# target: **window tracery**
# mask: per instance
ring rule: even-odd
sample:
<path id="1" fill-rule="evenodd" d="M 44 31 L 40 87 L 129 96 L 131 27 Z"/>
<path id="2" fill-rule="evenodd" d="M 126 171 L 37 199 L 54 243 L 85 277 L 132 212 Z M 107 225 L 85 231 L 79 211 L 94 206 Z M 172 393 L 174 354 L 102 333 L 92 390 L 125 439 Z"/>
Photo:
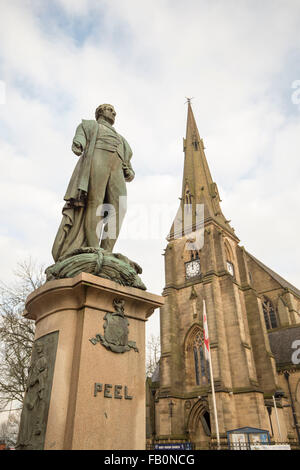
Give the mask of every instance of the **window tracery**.
<path id="1" fill-rule="evenodd" d="M 195 377 L 196 385 L 206 385 L 210 383 L 209 370 L 209 366 L 208 361 L 205 356 L 204 350 L 203 333 L 199 331 L 194 339 L 193 346 L 194 363 L 195 369 Z"/>
<path id="2" fill-rule="evenodd" d="M 278 324 L 276 312 L 273 304 L 269 298 L 265 297 L 262 300 L 262 304 L 264 316 L 264 318 L 267 330 L 275 328 L 279 327 L 278 326 Z"/>

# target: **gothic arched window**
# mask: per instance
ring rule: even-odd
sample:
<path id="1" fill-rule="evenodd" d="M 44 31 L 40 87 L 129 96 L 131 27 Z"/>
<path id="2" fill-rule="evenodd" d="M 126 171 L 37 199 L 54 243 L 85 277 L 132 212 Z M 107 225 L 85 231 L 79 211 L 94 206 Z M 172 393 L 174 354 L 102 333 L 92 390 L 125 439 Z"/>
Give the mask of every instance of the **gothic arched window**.
<path id="1" fill-rule="evenodd" d="M 234 267 L 233 263 L 227 260 L 226 264 L 227 268 L 227 270 L 234 278 Z"/>
<path id="2" fill-rule="evenodd" d="M 209 370 L 209 365 L 208 361 L 205 356 L 203 338 L 203 333 L 199 332 L 194 339 L 193 348 L 194 361 L 195 371 L 195 380 L 197 385 L 206 385 L 210 383 Z"/>
<path id="3" fill-rule="evenodd" d="M 199 252 L 196 250 L 191 250 L 191 252 L 190 259 L 193 260 L 199 259 Z"/>
<path id="4" fill-rule="evenodd" d="M 232 249 L 228 241 L 226 239 L 224 244 L 225 248 L 226 264 L 227 271 L 234 277 L 235 277 L 235 273 L 233 259 L 233 254 Z"/>
<path id="5" fill-rule="evenodd" d="M 268 298 L 264 297 L 262 300 L 262 304 L 265 322 L 267 330 L 275 328 L 277 328 L 278 324 L 275 308 L 274 308 L 273 304 Z"/>

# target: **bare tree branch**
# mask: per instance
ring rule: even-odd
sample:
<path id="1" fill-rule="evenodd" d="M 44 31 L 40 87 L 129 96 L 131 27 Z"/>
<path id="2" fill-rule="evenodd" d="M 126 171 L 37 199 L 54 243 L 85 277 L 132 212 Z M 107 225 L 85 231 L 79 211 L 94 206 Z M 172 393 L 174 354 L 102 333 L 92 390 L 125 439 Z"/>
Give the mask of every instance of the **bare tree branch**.
<path id="1" fill-rule="evenodd" d="M 34 290 L 39 287 L 45 282 L 44 267 L 37 264 L 30 258 L 17 264 L 17 268 L 14 272 L 16 281 L 8 285 L 0 281 L 0 409 L 7 407 L 9 403 L 16 401 L 22 403 L 26 385 L 30 361 L 35 329 L 34 322 L 23 317 L 22 314 L 24 310 L 27 296 Z"/>
<path id="2" fill-rule="evenodd" d="M 149 339 L 147 343 L 146 358 L 146 376 L 148 377 L 152 376 L 153 373 L 155 369 L 156 368 L 160 358 L 160 337 L 153 334 L 152 334 Z"/>

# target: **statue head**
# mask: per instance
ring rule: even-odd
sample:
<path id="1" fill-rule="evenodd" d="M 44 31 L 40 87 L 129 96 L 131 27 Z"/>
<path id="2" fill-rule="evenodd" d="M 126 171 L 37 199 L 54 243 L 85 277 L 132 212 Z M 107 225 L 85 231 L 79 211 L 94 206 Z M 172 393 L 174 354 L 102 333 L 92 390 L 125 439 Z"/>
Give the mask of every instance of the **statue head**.
<path id="1" fill-rule="evenodd" d="M 113 106 L 109 104 L 100 104 L 102 105 L 98 106 L 95 112 L 95 118 L 97 122 L 99 118 L 105 119 L 107 121 L 112 125 L 114 124 L 116 114 L 115 110 Z"/>

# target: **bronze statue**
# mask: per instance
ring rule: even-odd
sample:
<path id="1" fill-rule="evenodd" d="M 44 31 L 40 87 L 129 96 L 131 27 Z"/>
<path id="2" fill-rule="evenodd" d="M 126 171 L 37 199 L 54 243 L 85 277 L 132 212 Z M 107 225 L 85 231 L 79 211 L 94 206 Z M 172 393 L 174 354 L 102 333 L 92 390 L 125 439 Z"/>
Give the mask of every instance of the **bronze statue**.
<path id="1" fill-rule="evenodd" d="M 89 273 L 112 280 L 122 285 L 146 289 L 138 274 L 142 273 L 141 267 L 121 254 L 113 254 L 112 251 L 118 237 L 126 209 L 126 182 L 131 182 L 135 175 L 131 165 L 132 150 L 124 137 L 117 133 L 113 126 L 116 114 L 113 106 L 109 104 L 102 104 L 95 110 L 95 120 L 83 120 L 76 130 L 72 145 L 73 152 L 80 157 L 74 170 L 64 198 L 66 202 L 63 208 L 63 217 L 53 245 L 52 252 L 55 263 L 46 269 L 47 280 L 73 277 L 82 272 Z"/>
<path id="2" fill-rule="evenodd" d="M 103 204 L 112 206 L 116 229 L 112 237 L 102 237 L 100 246 L 105 250 L 111 252 L 118 237 L 120 229 L 126 210 L 125 204 L 126 198 L 126 182 L 130 182 L 135 176 L 130 162 L 132 155 L 131 149 L 124 137 L 117 133 L 113 126 L 116 114 L 113 106 L 108 104 L 102 104 L 95 111 L 95 120 L 83 120 L 76 130 L 72 145 L 73 152 L 80 157 L 73 173 L 64 198 L 66 203 L 63 209 L 63 218 L 53 245 L 52 253 L 55 261 L 66 254 L 80 248 L 89 247 L 99 248 L 99 239 L 103 234 L 104 228 L 101 224 L 106 214 L 100 211 Z"/>

